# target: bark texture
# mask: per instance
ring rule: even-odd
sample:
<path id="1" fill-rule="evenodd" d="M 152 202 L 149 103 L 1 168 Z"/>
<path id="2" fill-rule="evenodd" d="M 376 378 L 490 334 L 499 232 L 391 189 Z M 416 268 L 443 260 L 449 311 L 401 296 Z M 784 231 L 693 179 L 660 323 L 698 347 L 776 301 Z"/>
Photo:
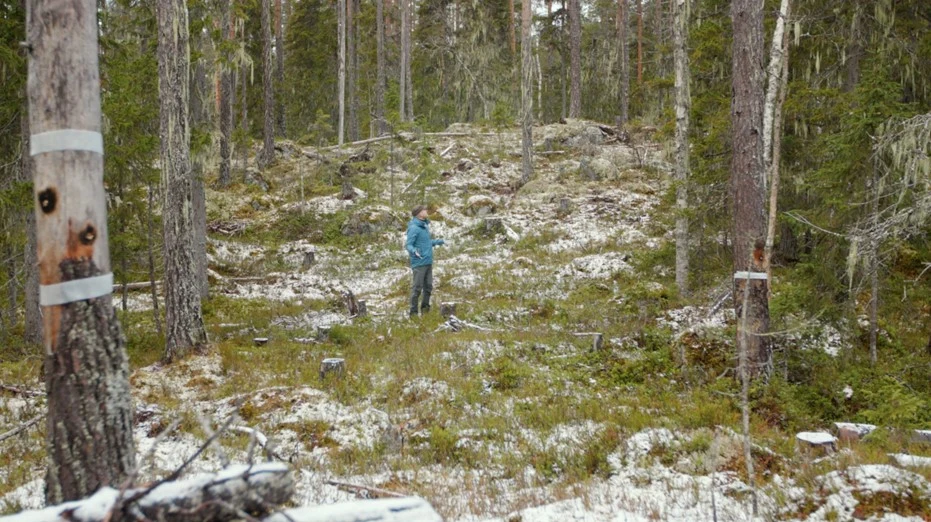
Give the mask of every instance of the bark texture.
<path id="1" fill-rule="evenodd" d="M 193 221 L 194 217 L 193 188 L 190 156 L 189 101 L 189 70 L 188 13 L 183 0 L 159 0 L 157 4 L 160 121 L 163 211 L 164 259 L 166 316 L 166 359 L 170 361 L 206 343 L 200 296 L 195 270 Z"/>
<path id="2" fill-rule="evenodd" d="M 359 137 L 358 104 L 358 59 L 356 47 L 357 35 L 357 0 L 346 0 L 347 13 L 346 17 L 347 23 L 347 43 L 348 115 L 348 136 L 350 141 L 357 141 Z"/>
<path id="3" fill-rule="evenodd" d="M 271 0 L 261 0 L 261 8 L 263 48 L 263 74 L 264 108 L 263 147 L 259 161 L 259 168 L 263 170 L 273 163 L 274 157 L 275 111 L 273 76 L 275 66 L 273 62 L 272 49 L 271 14 Z"/>
<path id="4" fill-rule="evenodd" d="M 618 127 L 625 127 L 629 119 L 629 86 L 630 80 L 628 38 L 628 0 L 618 0 L 617 28 L 618 32 L 619 87 L 619 116 Z"/>
<path id="5" fill-rule="evenodd" d="M 522 0 L 521 29 L 521 79 L 521 88 L 522 138 L 522 166 L 521 185 L 526 184 L 530 179 L 533 173 L 532 150 L 533 101 L 532 86 L 533 82 L 532 65 L 531 23 L 532 19 L 530 0 Z"/>
<path id="6" fill-rule="evenodd" d="M 643 11 L 642 0 L 637 0 L 637 84 L 641 86 L 643 79 L 643 63 L 642 59 L 643 35 Z"/>
<path id="7" fill-rule="evenodd" d="M 402 0 L 406 17 L 405 44 L 406 65 L 404 69 L 406 90 L 404 92 L 406 100 L 406 114 L 405 121 L 414 122 L 413 95 L 412 68 L 413 55 L 412 54 L 412 36 L 413 0 Z"/>
<path id="8" fill-rule="evenodd" d="M 676 153 L 675 176 L 677 185 L 676 196 L 676 204 L 677 212 L 675 233 L 676 241 L 676 284 L 681 295 L 688 295 L 689 289 L 688 279 L 689 261 L 688 200 L 688 186 L 690 169 L 689 146 L 689 115 L 691 104 L 689 82 L 690 74 L 687 48 L 688 36 L 688 11 L 687 0 L 672 0 L 674 13 L 674 51 L 675 73 L 675 112 L 676 116 L 675 149 Z"/>
<path id="9" fill-rule="evenodd" d="M 769 61 L 767 68 L 767 86 L 764 104 L 763 129 L 763 161 L 764 169 L 769 169 L 772 157 L 773 127 L 775 112 L 775 105 L 781 82 L 782 63 L 786 58 L 784 50 L 784 39 L 786 19 L 789 9 L 789 0 L 781 0 L 779 13 L 774 30 Z M 766 176 L 764 176 L 764 188 L 766 185 Z"/>
<path id="10" fill-rule="evenodd" d="M 27 209 L 24 216 L 25 222 L 26 242 L 24 250 L 23 268 L 25 272 L 24 301 L 24 339 L 27 343 L 42 344 L 42 322 L 39 301 L 39 275 L 38 271 L 36 217 L 31 204 Z M 24 97 L 26 107 L 21 118 L 22 144 L 21 168 L 19 174 L 21 181 L 33 182 L 33 161 L 29 153 L 30 141 L 29 137 L 28 96 Z"/>
<path id="11" fill-rule="evenodd" d="M 763 108 L 763 33 L 762 0 L 733 0 L 731 8 L 733 35 L 732 101 L 731 108 L 733 154 L 731 168 L 731 187 L 734 204 L 734 271 L 763 271 L 763 248 L 765 233 L 764 191 L 762 186 L 763 170 L 762 116 Z M 771 372 L 771 357 L 770 344 L 765 336 L 769 324 L 768 293 L 765 289 L 765 280 L 735 278 L 733 294 L 738 318 L 743 316 L 743 307 L 748 306 L 747 319 L 738 323 L 738 343 L 746 341 L 751 375 Z M 749 283 L 751 287 L 746 303 L 740 298 L 744 293 L 744 285 Z M 759 257 L 757 260 L 755 248 L 759 243 Z M 751 263 L 751 254 L 756 262 Z"/>
<path id="12" fill-rule="evenodd" d="M 84 497 L 100 487 L 120 483 L 135 466 L 127 354 L 109 294 L 98 298 L 45 307 L 43 320 L 48 418 L 47 440 L 48 460 L 46 499 L 51 503 Z M 27 11 L 27 40 L 31 46 L 27 85 L 31 133 L 35 134 L 66 129 L 101 132 L 96 7 L 94 0 L 80 0 L 66 4 L 58 1 L 38 0 L 29 3 Z M 102 154 L 84 151 L 56 151 L 34 155 L 34 188 L 38 202 L 36 210 L 37 250 L 40 285 L 49 285 L 111 272 L 110 266 Z"/>
<path id="13" fill-rule="evenodd" d="M 338 16 L 338 102 L 339 106 L 338 125 L 338 145 L 344 144 L 345 121 L 346 89 L 346 4 L 347 0 L 337 0 Z"/>
<path id="14" fill-rule="evenodd" d="M 408 10 L 409 0 L 401 0 L 400 4 L 401 14 L 400 55 L 399 86 L 399 120 L 403 122 L 407 120 L 407 86 L 408 76 L 406 72 L 410 65 L 409 44 L 408 46 L 409 34 L 408 32 L 409 28 L 410 18 Z"/>
<path id="15" fill-rule="evenodd" d="M 226 56 L 226 62 L 221 65 L 220 78 L 220 88 L 218 104 L 220 136 L 220 157 L 218 183 L 221 188 L 227 187 L 231 182 L 231 162 L 232 150 L 231 146 L 233 121 L 232 116 L 233 106 L 232 102 L 233 92 L 233 78 L 231 68 L 230 57 Z M 225 2 L 221 18 L 221 30 L 223 38 L 232 39 L 231 2 Z"/>
<path id="16" fill-rule="evenodd" d="M 568 116 L 571 118 L 577 118 L 581 117 L 582 108 L 581 102 L 581 13 L 580 0 L 569 0 L 568 12 L 569 16 L 570 60 L 570 89 L 569 112 Z"/>
<path id="17" fill-rule="evenodd" d="M 376 136 L 382 136 L 388 132 L 388 127 L 385 117 L 386 113 L 385 108 L 385 96 L 387 83 L 386 74 L 384 0 L 376 0 L 376 75 L 374 116 L 376 120 L 375 125 L 375 130 Z"/>
<path id="18" fill-rule="evenodd" d="M 206 196 L 204 183 L 205 169 L 208 153 L 205 145 L 201 145 L 193 152 L 192 161 L 192 196 L 193 218 L 192 229 L 194 236 L 194 243 L 195 275 L 198 289 L 201 299 L 206 299 L 209 294 L 209 287 L 207 275 L 206 236 Z M 199 129 L 203 133 L 207 132 L 206 128 L 210 121 L 209 106 L 206 102 L 209 92 L 206 68 L 204 61 L 200 60 L 197 64 L 191 87 L 191 104 L 192 128 Z M 209 45 L 203 34 L 198 45 L 203 49 Z"/>
<path id="19" fill-rule="evenodd" d="M 286 131 L 286 122 L 283 98 L 280 94 L 284 85 L 284 32 L 285 22 L 283 0 L 276 0 L 275 7 L 275 56 L 276 60 L 275 83 L 275 89 L 280 93 L 277 97 L 276 122 L 277 135 L 284 138 Z"/>

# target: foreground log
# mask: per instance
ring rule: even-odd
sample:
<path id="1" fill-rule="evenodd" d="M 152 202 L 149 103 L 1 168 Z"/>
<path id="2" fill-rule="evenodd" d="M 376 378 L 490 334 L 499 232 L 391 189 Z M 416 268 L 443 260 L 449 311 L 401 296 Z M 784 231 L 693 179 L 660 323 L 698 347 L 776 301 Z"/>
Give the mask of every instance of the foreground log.
<path id="1" fill-rule="evenodd" d="M 193 522 L 242 519 L 247 514 L 252 517 L 265 515 L 290 499 L 294 492 L 295 485 L 286 465 L 278 463 L 268 463 L 254 466 L 236 465 L 214 474 L 198 475 L 182 481 L 164 483 L 150 489 L 140 488 L 122 492 L 106 486 L 89 498 L 34 511 L 26 511 L 12 516 L 0 518 L 0 522 L 104 522 L 122 522 L 148 520 L 159 520 L 169 522 Z"/>
<path id="2" fill-rule="evenodd" d="M 441 518 L 427 501 L 417 497 L 407 497 L 370 500 L 364 500 L 319 506 L 291 509 L 265 518 L 262 522 L 408 522 L 443 522 Z"/>

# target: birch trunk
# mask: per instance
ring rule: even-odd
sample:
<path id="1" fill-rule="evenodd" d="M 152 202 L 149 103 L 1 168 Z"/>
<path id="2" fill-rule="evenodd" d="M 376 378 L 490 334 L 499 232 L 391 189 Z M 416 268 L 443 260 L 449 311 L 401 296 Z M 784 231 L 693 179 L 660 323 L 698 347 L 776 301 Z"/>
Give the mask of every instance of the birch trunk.
<path id="1" fill-rule="evenodd" d="M 569 26 L 570 48 L 570 87 L 569 118 L 581 118 L 581 17 L 580 0 L 569 0 Z"/>
<path id="2" fill-rule="evenodd" d="M 689 65 L 687 48 L 688 34 L 688 9 L 687 0 L 672 0 L 674 16 L 674 52 L 675 74 L 676 116 L 675 145 L 676 155 L 675 176 L 677 184 L 676 197 L 677 216 L 675 233 L 676 239 L 676 281 L 680 294 L 688 296 L 689 290 L 688 280 L 689 262 L 688 202 L 689 156 L 689 139 L 688 135 L 690 122 L 689 115 L 691 103 L 689 84 Z"/>
<path id="3" fill-rule="evenodd" d="M 48 403 L 46 500 L 53 503 L 84 497 L 103 486 L 119 484 L 134 467 L 133 418 L 130 395 L 128 359 L 109 288 L 101 296 L 77 301 L 43 305 L 46 389 Z M 71 129 L 94 132 L 102 144 L 98 59 L 96 3 L 92 0 L 80 0 L 68 3 L 44 0 L 33 0 L 27 8 L 27 40 L 31 46 L 27 84 L 31 134 Z M 34 154 L 34 188 L 38 203 L 35 210 L 39 283 L 44 286 L 111 273 L 102 153 L 83 150 L 58 150 Z"/>
<path id="4" fill-rule="evenodd" d="M 384 0 L 376 0 L 376 61 L 375 110 L 374 110 L 376 121 L 375 127 L 377 136 L 381 136 L 387 133 L 387 123 L 385 119 L 385 95 L 387 82 L 386 77 L 385 50 L 385 33 Z"/>
<path id="5" fill-rule="evenodd" d="M 183 0 L 159 0 L 157 4 L 160 123 L 163 210 L 166 318 L 166 360 L 171 361 L 206 343 L 199 288 L 195 273 L 192 269 L 195 265 L 193 224 L 194 220 L 192 171 L 190 158 L 189 99 L 189 45 L 188 12 Z"/>
<path id="6" fill-rule="evenodd" d="M 338 106 L 338 145 L 342 145 L 344 141 L 345 117 L 346 73 L 346 0 L 337 0 L 338 16 Z"/>
<path id="7" fill-rule="evenodd" d="M 531 0 L 522 0 L 521 40 L 522 70 L 521 93 L 522 102 L 521 106 L 522 118 L 522 168 L 521 185 L 526 184 L 530 179 L 533 173 L 532 152 L 533 97 L 532 92 L 533 77 L 532 70 L 532 58 L 531 25 L 532 20 L 531 5 Z"/>
<path id="8" fill-rule="evenodd" d="M 274 66 L 272 52 L 271 11 L 270 0 L 261 0 L 261 18 L 263 45 L 263 74 L 264 110 L 263 147 L 259 161 L 259 168 L 263 170 L 272 164 L 274 157 L 275 113 L 274 88 L 273 82 Z"/>
<path id="9" fill-rule="evenodd" d="M 765 257 L 765 265 L 770 291 L 772 287 L 772 255 L 774 246 L 775 232 L 778 215 L 778 198 L 780 183 L 781 142 L 782 128 L 782 110 L 787 94 L 787 84 L 789 68 L 789 43 L 788 32 L 783 32 L 783 39 L 782 65 L 779 90 L 779 94 L 773 111 L 772 152 L 768 168 L 770 181 L 769 207 Z M 786 246 L 789 242 L 787 235 L 783 235 L 781 239 L 781 244 Z M 789 11 L 787 10 L 785 16 L 788 17 Z"/>
<path id="10" fill-rule="evenodd" d="M 773 35 L 769 64 L 767 68 L 767 87 L 764 104 L 763 123 L 763 162 L 764 168 L 763 185 L 764 191 L 767 186 L 767 178 L 766 173 L 770 166 L 772 159 L 773 125 L 775 114 L 775 105 L 781 81 L 782 62 L 786 59 L 784 49 L 784 42 L 785 26 L 790 6 L 789 0 L 781 0 L 780 9 Z"/>
<path id="11" fill-rule="evenodd" d="M 764 192 L 762 186 L 762 168 L 763 71 L 761 67 L 763 48 L 762 0 L 733 0 L 731 7 L 733 34 L 732 102 L 731 106 L 732 140 L 731 188 L 735 204 L 734 219 L 734 272 L 764 272 L 763 257 L 765 230 Z M 742 315 L 744 306 L 749 307 L 747 323 L 741 322 L 738 327 L 738 343 L 743 338 L 748 344 L 751 375 L 768 374 L 771 370 L 771 350 L 766 334 L 769 322 L 768 291 L 759 292 L 759 286 L 767 287 L 764 280 L 735 277 L 733 296 L 743 295 L 745 285 L 751 285 L 752 290 L 746 304 L 736 298 L 735 303 L 738 318 Z M 747 265 L 753 251 L 755 262 Z M 756 257 L 757 244 L 759 253 Z"/>

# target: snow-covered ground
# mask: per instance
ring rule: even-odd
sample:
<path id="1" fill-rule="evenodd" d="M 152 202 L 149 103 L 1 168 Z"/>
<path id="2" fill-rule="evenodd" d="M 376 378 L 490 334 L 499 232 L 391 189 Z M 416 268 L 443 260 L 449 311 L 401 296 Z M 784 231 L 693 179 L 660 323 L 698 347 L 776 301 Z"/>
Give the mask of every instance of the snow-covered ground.
<path id="1" fill-rule="evenodd" d="M 432 425 L 417 414 L 464 401 L 448 380 L 419 376 L 398 384 L 404 407 L 388 413 L 370 401 L 346 405 L 330 393 L 310 386 L 267 387 L 219 397 L 215 394 L 229 381 L 220 356 L 214 353 L 166 366 L 158 364 L 137 369 L 132 376 L 138 421 L 134 434 L 145 481 L 175 469 L 204 442 L 187 431 L 177 431 L 157 441 L 156 435 L 182 413 L 213 429 L 236 412 L 250 411 L 249 419 L 235 421 L 236 426 L 257 430 L 270 439 L 274 453 L 294 465 L 298 506 L 351 500 L 355 496 L 325 482 L 329 479 L 400 490 L 413 487 L 452 522 L 570 521 L 743 521 L 752 519 L 751 487 L 733 470 L 721 471 L 721 465 L 742 452 L 740 438 L 728 429 L 712 426 L 696 430 L 668 430 L 658 415 L 654 426 L 620 438 L 608 457 L 608 469 L 580 483 L 547 477 L 528 459 L 537 452 L 554 456 L 556 462 L 581 458 L 584 448 L 605 435 L 608 427 L 595 421 L 564 422 L 545 430 L 522 426 L 491 437 L 481 430 L 456 431 L 455 448 L 490 456 L 488 466 L 439 465 L 377 470 L 362 476 L 341 476 L 330 467 L 335 452 L 354 451 L 362 455 L 378 446 L 403 454 L 427 443 Z M 666 186 L 661 155 L 649 147 L 636 154 L 623 144 L 601 146 L 595 157 L 611 165 L 614 178 L 599 182 L 579 181 L 567 174 L 579 170 L 577 159 L 539 161 L 537 178 L 518 193 L 509 188 L 521 174 L 507 150 L 488 160 L 478 151 L 487 146 L 474 137 L 436 147 L 452 157 L 468 159 L 463 169 L 452 168 L 439 183 L 450 196 L 439 207 L 432 234 L 449 240 L 449 247 L 437 250 L 436 292 L 455 299 L 485 299 L 479 291 L 499 292 L 489 277 L 521 282 L 524 295 L 561 301 L 576 284 L 599 282 L 620 299 L 614 278 L 635 276 L 636 256 L 658 248 L 671 238 L 654 216 Z M 375 322 L 391 322 L 404 305 L 396 290 L 408 284 L 401 230 L 372 235 L 363 246 L 350 253 L 302 240 L 279 245 L 273 252 L 247 242 L 210 238 L 208 259 L 212 268 L 275 266 L 275 270 L 253 279 L 214 275 L 217 290 L 234 299 L 261 299 L 298 304 L 329 299 L 348 289 L 366 301 Z M 850 520 L 863 496 L 884 492 L 915 494 L 919 502 L 931 502 L 931 483 L 912 469 L 927 465 L 928 459 L 895 454 L 894 465 L 854 465 L 835 456 L 826 458 L 838 469 L 813 477 L 813 483 L 774 473 L 756 490 L 760 520 Z M 416 180 L 416 175 L 399 168 L 394 171 L 396 187 L 346 200 L 330 195 L 277 205 L 262 218 L 267 222 L 286 212 L 314 212 L 326 216 L 376 203 Z M 666 311 L 655 323 L 677 335 L 723 330 L 734 317 L 731 309 L 690 306 Z M 455 349 L 434 355 L 454 372 L 491 363 L 508 353 L 506 344 L 492 340 L 462 340 Z M 223 435 L 220 449 L 210 449 L 192 464 L 189 473 L 219 470 L 227 460 L 246 461 L 249 436 L 242 430 Z M 787 342 L 838 354 L 844 343 L 836 329 L 825 326 L 786 334 Z M 342 311 L 327 309 L 277 318 L 274 324 L 290 330 L 349 323 L 351 319 Z M 0 498 L 0 507 L 37 508 L 42 504 L 42 470 L 34 469 L 33 479 Z M 0 421 L 13 426 L 39 411 L 42 400 L 0 396 Z M 491 411 L 481 403 L 461 405 L 461 415 L 513 417 L 515 407 L 534 407 L 532 401 L 507 403 L 504 411 Z M 505 232 L 491 238 L 475 237 L 485 217 L 469 206 L 494 206 L 491 216 L 501 219 Z M 553 359 L 577 354 L 578 347 L 569 344 L 531 347 Z M 511 310 L 487 317 L 505 327 L 529 312 L 517 305 Z M 519 473 L 507 473 L 492 461 L 506 458 L 527 461 Z M 514 256 L 517 242 L 540 242 L 534 258 Z M 598 394 L 557 383 L 552 384 L 552 396 Z M 629 174 L 641 157 L 659 170 L 651 176 Z M 147 293 L 132 293 L 131 309 L 152 307 Z M 923 519 L 882 512 L 869 519 L 890 522 Z M 169 394 L 179 411 L 167 411 L 154 404 Z M 515 132 L 503 132 L 498 142 L 517 142 Z M 542 136 L 558 136 L 566 130 L 546 128 Z M 302 266 L 307 252 L 314 252 L 314 264 Z M 647 279 L 641 285 L 654 290 L 663 286 Z M 784 468 L 811 464 L 801 457 Z M 611 344 L 623 348 L 625 339 L 611 339 Z M 483 382 L 483 397 L 495 385 Z M 0 482 L 10 478 L 0 469 Z M 376 377 L 391 382 L 393 375 Z"/>

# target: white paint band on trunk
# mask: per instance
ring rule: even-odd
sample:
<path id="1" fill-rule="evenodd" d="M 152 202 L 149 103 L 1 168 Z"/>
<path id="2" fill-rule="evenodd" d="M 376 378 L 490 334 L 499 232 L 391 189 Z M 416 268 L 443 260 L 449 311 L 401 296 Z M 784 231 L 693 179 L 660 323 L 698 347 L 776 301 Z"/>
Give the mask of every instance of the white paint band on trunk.
<path id="1" fill-rule="evenodd" d="M 30 155 L 35 156 L 43 153 L 59 151 L 85 151 L 103 154 L 103 139 L 101 133 L 94 131 L 74 129 L 60 129 L 62 130 L 49 131 L 31 135 L 30 140 Z"/>
<path id="2" fill-rule="evenodd" d="M 734 279 L 764 280 L 768 279 L 767 273 L 763 272 L 757 272 L 739 271 L 734 273 Z"/>
<path id="3" fill-rule="evenodd" d="M 108 273 L 98 276 L 78 279 L 50 285 L 40 285 L 40 306 L 53 306 L 100 297 L 112 293 L 113 285 L 113 273 Z"/>

